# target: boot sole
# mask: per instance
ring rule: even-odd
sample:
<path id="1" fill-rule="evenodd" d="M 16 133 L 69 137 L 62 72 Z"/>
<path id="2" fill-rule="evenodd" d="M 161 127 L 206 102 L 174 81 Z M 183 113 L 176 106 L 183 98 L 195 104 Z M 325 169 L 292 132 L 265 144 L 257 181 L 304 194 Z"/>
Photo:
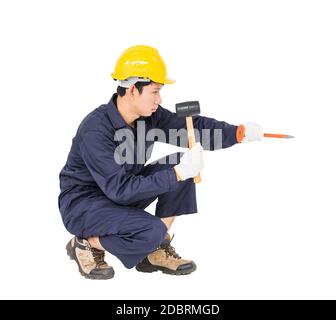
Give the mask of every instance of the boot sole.
<path id="1" fill-rule="evenodd" d="M 150 265 L 137 265 L 136 268 L 137 271 L 147 273 L 152 273 L 158 271 L 160 271 L 165 274 L 174 275 L 187 275 L 195 271 L 196 269 L 196 265 L 194 268 L 187 270 L 176 270 L 176 271 L 168 269 L 163 267 Z"/>
<path id="2" fill-rule="evenodd" d="M 109 276 L 99 275 L 91 275 L 87 274 L 82 270 L 78 261 L 71 247 L 71 243 L 69 242 L 66 246 L 67 255 L 69 256 L 71 260 L 73 260 L 77 263 L 80 274 L 87 279 L 96 280 L 105 280 L 112 279 L 114 276 L 114 274 Z"/>

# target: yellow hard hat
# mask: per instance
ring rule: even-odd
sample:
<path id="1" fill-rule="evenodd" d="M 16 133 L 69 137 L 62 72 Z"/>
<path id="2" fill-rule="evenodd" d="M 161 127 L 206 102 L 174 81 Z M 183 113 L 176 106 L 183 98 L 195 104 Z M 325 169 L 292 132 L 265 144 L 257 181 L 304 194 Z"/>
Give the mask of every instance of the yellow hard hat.
<path id="1" fill-rule="evenodd" d="M 127 78 L 134 77 L 145 78 L 161 84 L 171 84 L 175 82 L 175 80 L 170 79 L 167 77 L 167 73 L 166 66 L 163 60 L 158 51 L 154 48 L 147 46 L 142 45 L 138 45 L 129 48 L 124 51 L 119 58 L 116 64 L 114 72 L 111 75 L 114 79 L 119 80 L 126 80 Z"/>

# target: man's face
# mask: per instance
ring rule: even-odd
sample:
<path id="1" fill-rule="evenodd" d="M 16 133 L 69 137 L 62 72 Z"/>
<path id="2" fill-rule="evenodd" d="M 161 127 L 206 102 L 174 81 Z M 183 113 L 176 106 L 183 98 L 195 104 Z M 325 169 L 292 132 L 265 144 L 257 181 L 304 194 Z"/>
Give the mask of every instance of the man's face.
<path id="1" fill-rule="evenodd" d="M 140 94 L 136 88 L 134 91 L 134 105 L 136 113 L 140 116 L 147 117 L 151 116 L 157 109 L 159 104 L 161 104 L 162 100 L 161 101 L 160 91 L 163 86 L 163 85 L 155 83 L 152 83 L 148 85 L 143 87 L 143 90 L 141 94 Z"/>

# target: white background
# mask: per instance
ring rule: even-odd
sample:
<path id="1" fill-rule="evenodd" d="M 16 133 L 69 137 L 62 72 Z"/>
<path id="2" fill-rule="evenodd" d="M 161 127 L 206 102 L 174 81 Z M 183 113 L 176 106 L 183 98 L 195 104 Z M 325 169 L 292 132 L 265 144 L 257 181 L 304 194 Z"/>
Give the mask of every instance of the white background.
<path id="1" fill-rule="evenodd" d="M 0 298 L 34 298 L 131 299 L 336 299 L 335 216 L 335 157 L 336 9 L 334 1 L 130 1 L 32 1 L 2 1 L 0 5 L 0 20 L 1 192 L 0 211 L 1 217 Z M 115 278 L 108 281 L 90 281 L 81 277 L 74 262 L 69 260 L 64 248 L 71 235 L 63 227 L 57 205 L 59 189 L 58 173 L 65 163 L 72 139 L 82 118 L 99 105 L 107 102 L 115 90 L 117 84 L 109 77 L 122 50 L 138 43 L 157 47 L 166 62 L 170 76 L 178 81 L 162 90 L 163 106 L 173 111 L 176 102 L 199 99 L 203 115 L 236 124 L 252 121 L 262 124 L 265 132 L 286 133 L 297 137 L 291 140 L 265 139 L 261 142 L 237 145 L 227 149 L 205 153 L 205 168 L 202 174 L 203 182 L 197 186 L 199 214 L 177 218 L 172 229 L 175 237 L 173 245 L 181 256 L 195 260 L 199 269 L 189 276 L 177 277 L 156 273 L 148 275 L 125 269 L 115 257 L 108 255 L 107 260 L 115 267 Z M 147 210 L 153 213 L 154 205 Z"/>

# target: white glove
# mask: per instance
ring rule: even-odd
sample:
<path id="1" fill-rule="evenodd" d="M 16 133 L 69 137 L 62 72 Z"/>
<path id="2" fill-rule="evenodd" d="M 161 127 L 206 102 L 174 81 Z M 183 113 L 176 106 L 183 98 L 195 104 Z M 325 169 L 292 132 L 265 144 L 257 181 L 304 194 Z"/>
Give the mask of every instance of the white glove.
<path id="1" fill-rule="evenodd" d="M 245 136 L 242 141 L 243 142 L 249 142 L 258 141 L 262 140 L 264 135 L 262 127 L 258 124 L 256 123 L 248 122 L 244 124 L 245 130 Z"/>
<path id="2" fill-rule="evenodd" d="M 181 158 L 180 163 L 174 167 L 174 168 L 178 175 L 182 180 L 185 180 L 189 178 L 192 178 L 198 175 L 200 171 L 204 168 L 203 155 L 203 149 L 200 143 L 198 141 L 192 148 L 187 150 Z"/>

